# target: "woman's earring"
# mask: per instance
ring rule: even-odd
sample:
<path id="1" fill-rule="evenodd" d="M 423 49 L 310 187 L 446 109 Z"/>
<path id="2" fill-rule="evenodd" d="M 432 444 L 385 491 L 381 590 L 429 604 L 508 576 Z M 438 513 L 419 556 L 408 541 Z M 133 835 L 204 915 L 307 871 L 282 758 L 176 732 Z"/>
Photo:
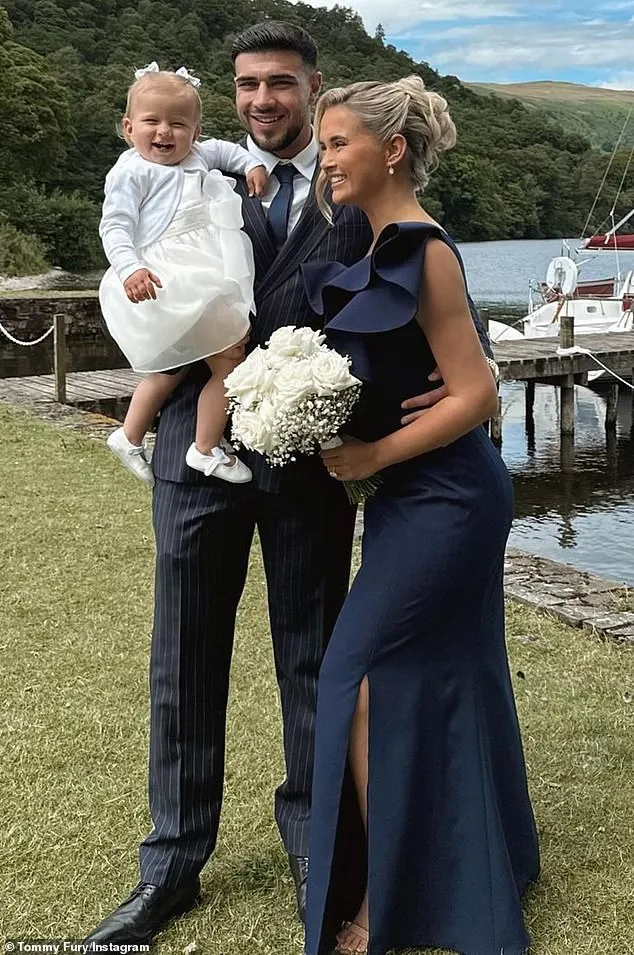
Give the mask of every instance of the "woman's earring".
<path id="1" fill-rule="evenodd" d="M 394 170 L 393 166 L 388 164 L 388 174 L 392 176 L 394 175 Z"/>

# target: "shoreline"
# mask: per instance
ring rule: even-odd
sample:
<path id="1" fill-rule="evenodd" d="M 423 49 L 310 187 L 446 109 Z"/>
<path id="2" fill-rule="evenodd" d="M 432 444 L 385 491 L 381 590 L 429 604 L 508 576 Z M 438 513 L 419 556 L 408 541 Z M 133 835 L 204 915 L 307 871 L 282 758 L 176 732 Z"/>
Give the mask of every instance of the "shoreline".
<path id="1" fill-rule="evenodd" d="M 537 611 L 547 613 L 573 628 L 588 630 L 606 639 L 634 646 L 634 601 L 632 594 L 625 583 L 604 578 L 594 573 L 581 571 L 570 565 L 534 555 L 508 546 L 505 561 L 505 592 L 506 596 Z"/>

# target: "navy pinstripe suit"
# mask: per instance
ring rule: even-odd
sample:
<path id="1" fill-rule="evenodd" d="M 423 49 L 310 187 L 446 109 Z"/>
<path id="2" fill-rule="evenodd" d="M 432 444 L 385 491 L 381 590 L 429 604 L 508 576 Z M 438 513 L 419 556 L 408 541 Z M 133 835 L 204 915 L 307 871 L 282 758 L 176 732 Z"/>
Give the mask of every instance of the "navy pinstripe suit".
<path id="1" fill-rule="evenodd" d="M 244 585 L 251 542 L 257 526 L 268 584 L 270 621 L 283 716 L 287 778 L 276 793 L 275 815 L 286 850 L 293 855 L 307 855 L 315 705 L 318 667 L 348 586 L 354 514 L 339 483 L 329 478 L 319 459 L 307 459 L 274 472 L 257 454 L 245 456 L 255 476 L 252 484 L 234 485 L 208 479 L 186 467 L 185 454 L 194 437 L 197 396 L 208 371 L 202 363 L 194 367 L 162 412 L 153 461 L 156 482 L 153 511 L 156 546 L 155 614 L 150 671 L 151 706 L 150 801 L 154 829 L 140 847 L 141 879 L 154 884 L 174 886 L 198 873 L 215 847 L 222 799 L 226 706 L 236 610 Z M 365 255 L 372 237 L 364 216 L 352 207 L 335 208 L 333 227 L 320 215 L 312 190 L 298 223 L 278 254 L 274 249 L 259 200 L 247 198 L 244 182 L 239 182 L 246 230 L 253 243 L 256 266 L 256 307 L 250 345 L 265 343 L 274 329 L 284 324 L 311 325 L 317 321 L 305 299 L 299 267 L 304 260 L 336 260 L 349 265 Z"/>

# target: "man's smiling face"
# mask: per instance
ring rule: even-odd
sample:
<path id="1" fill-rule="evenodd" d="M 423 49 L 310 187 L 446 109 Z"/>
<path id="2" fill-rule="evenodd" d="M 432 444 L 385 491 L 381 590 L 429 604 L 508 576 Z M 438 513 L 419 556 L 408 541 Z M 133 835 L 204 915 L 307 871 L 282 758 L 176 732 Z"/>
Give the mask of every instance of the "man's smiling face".
<path id="1" fill-rule="evenodd" d="M 259 147 L 282 158 L 291 158 L 308 145 L 312 135 L 311 122 L 311 107 L 321 87 L 321 74 L 304 62 L 299 54 L 291 51 L 272 51 L 240 53 L 235 60 L 236 107 L 239 117 L 253 139 Z"/>

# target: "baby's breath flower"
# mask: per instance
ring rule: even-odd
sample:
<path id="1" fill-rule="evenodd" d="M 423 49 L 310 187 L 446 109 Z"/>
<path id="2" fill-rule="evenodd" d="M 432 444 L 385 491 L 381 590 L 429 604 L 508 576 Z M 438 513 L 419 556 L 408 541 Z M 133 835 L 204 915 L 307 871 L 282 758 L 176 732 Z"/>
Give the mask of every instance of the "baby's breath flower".
<path id="1" fill-rule="evenodd" d="M 263 454 L 272 466 L 282 466 L 296 459 L 298 454 L 307 455 L 318 453 L 321 447 L 334 437 L 348 420 L 359 398 L 362 383 L 350 373 L 350 359 L 327 347 L 323 335 L 308 328 L 285 326 L 272 334 L 268 347 L 255 349 L 225 380 L 232 421 L 232 439 L 235 444 Z M 360 482 L 344 482 L 349 498 L 357 504 L 377 489 L 378 478 Z"/>

